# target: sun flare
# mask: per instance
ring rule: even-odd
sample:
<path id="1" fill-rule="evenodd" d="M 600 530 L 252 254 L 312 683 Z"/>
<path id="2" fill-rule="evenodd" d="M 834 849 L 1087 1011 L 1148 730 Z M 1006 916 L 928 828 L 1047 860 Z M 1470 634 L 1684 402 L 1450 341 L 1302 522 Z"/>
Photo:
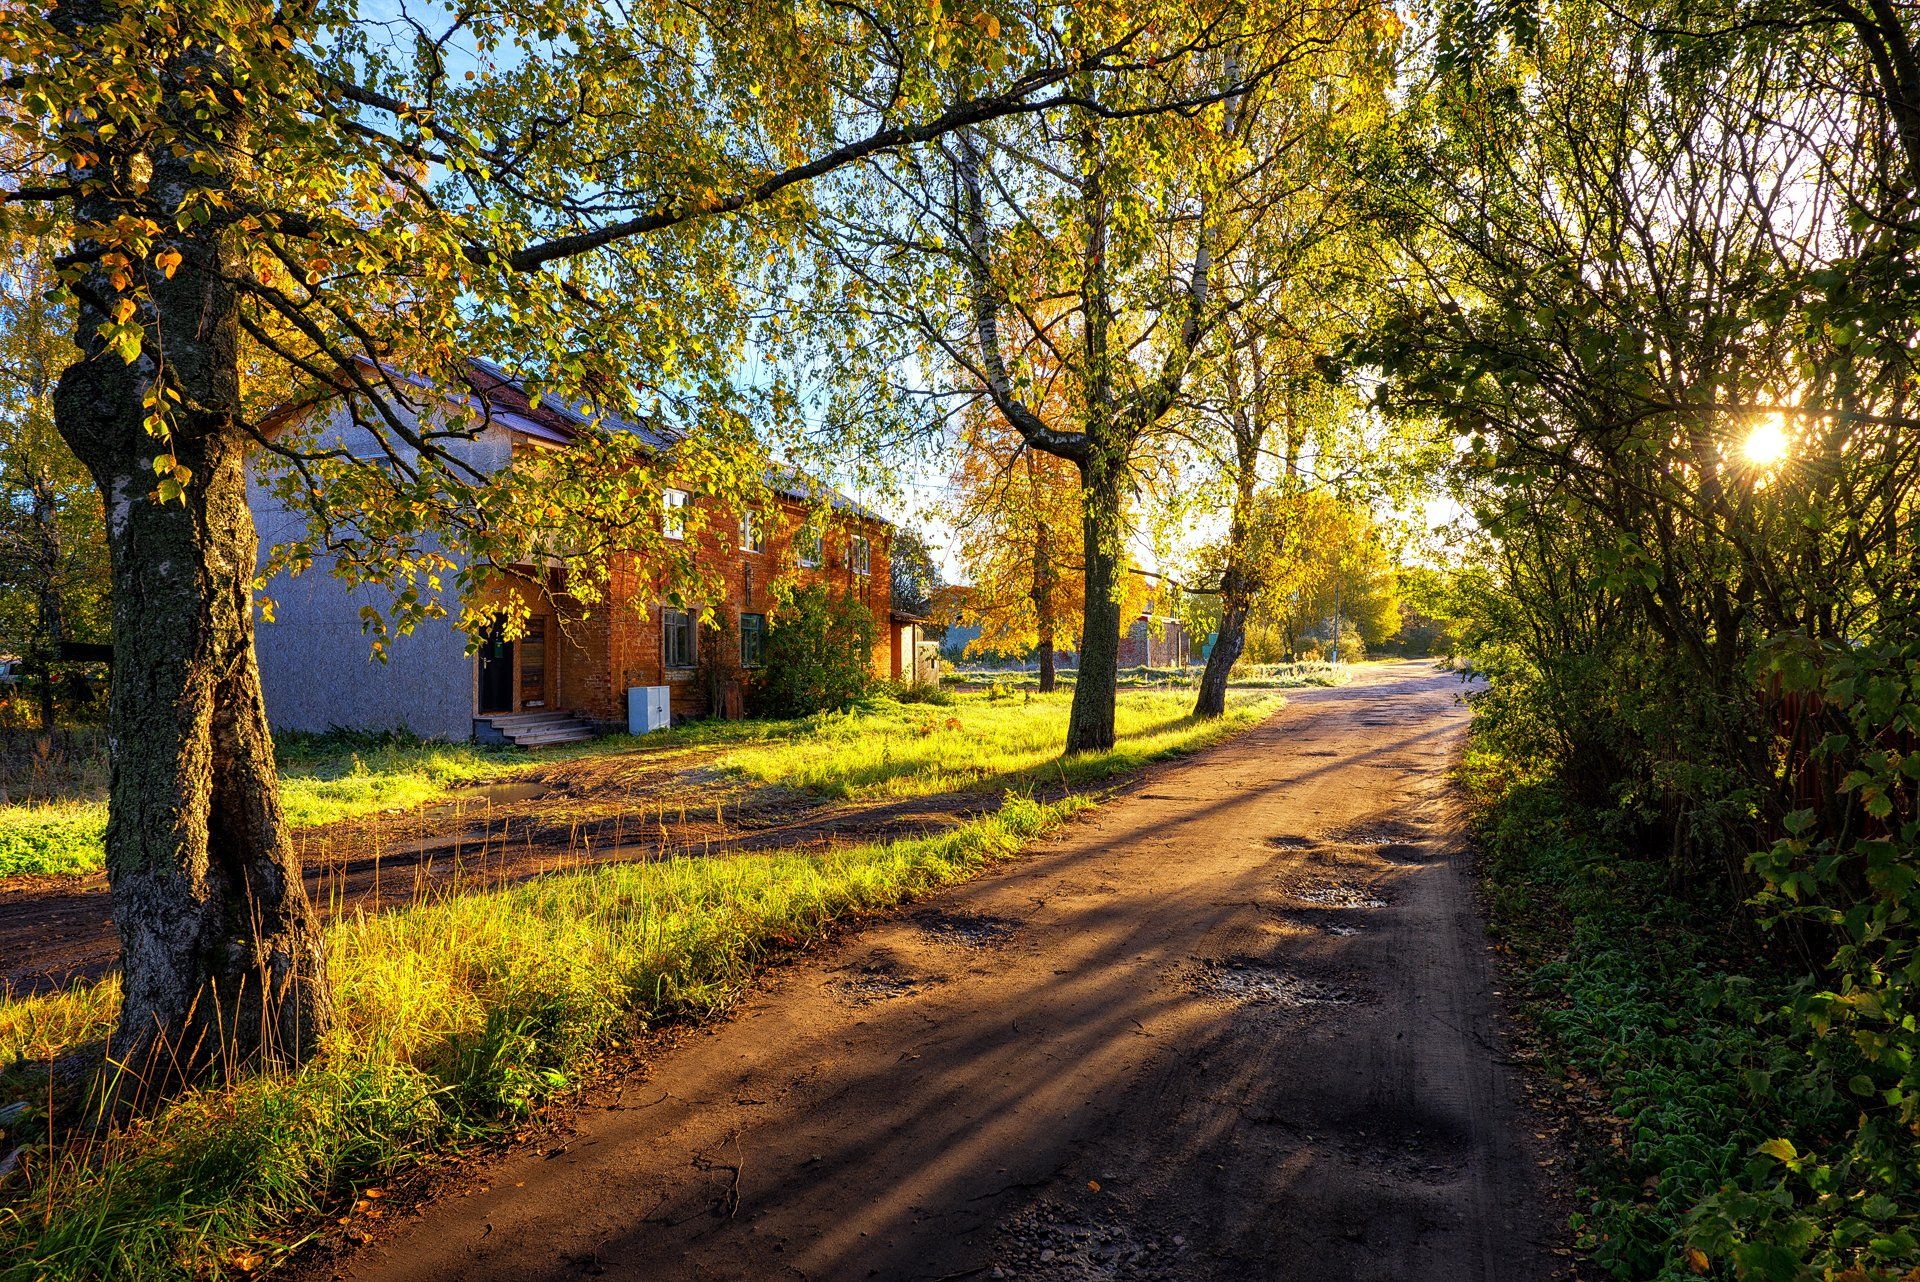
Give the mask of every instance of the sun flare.
<path id="1" fill-rule="evenodd" d="M 1782 418 L 1778 414 L 1772 415 L 1755 425 L 1741 444 L 1741 453 L 1746 462 L 1753 466 L 1763 468 L 1770 467 L 1782 461 L 1789 454 L 1790 442 Z"/>

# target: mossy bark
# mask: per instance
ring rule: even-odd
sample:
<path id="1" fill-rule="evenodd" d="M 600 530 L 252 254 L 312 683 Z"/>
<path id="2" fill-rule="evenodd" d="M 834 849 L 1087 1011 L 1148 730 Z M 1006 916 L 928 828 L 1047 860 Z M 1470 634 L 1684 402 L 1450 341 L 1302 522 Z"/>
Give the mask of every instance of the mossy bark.
<path id="1" fill-rule="evenodd" d="M 115 654 L 109 716 L 111 771 L 106 857 L 115 923 L 121 937 L 124 1006 L 109 1054 L 131 1072 L 123 1092 L 162 1094 L 209 1071 L 299 1062 L 314 1052 L 331 1019 L 321 939 L 282 816 L 274 758 L 254 649 L 251 594 L 259 549 L 246 493 L 247 444 L 240 398 L 239 305 L 219 231 L 202 223 L 163 242 L 183 256 L 174 273 L 144 265 L 145 296 L 127 293 L 104 268 L 80 282 L 75 334 L 81 357 L 63 372 L 54 394 L 55 427 L 94 477 L 106 509 Z M 149 197 L 165 210 L 220 179 L 165 150 L 153 156 Z M 146 331 L 141 353 L 131 364 L 104 342 L 99 331 L 119 298 L 133 298 Z M 75 202 L 80 224 L 105 222 L 122 212 L 127 186 L 112 180 L 125 156 L 103 158 L 98 192 Z M 162 501 L 156 490 L 156 461 L 170 458 L 186 469 L 181 495 Z M 163 393 L 175 408 L 162 432 L 149 425 L 150 408 Z M 83 3 L 68 8 L 68 21 L 107 20 L 105 11 Z M 241 152 L 242 122 L 222 120 L 226 145 Z"/>

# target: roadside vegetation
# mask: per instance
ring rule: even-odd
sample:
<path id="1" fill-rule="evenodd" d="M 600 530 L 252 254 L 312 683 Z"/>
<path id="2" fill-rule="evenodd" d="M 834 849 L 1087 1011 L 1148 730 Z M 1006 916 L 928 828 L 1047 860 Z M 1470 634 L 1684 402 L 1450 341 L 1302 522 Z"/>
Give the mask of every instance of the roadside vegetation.
<path id="1" fill-rule="evenodd" d="M 1742 1277 L 1800 1278 L 1806 1252 L 1831 1261 L 1842 1243 L 1892 1254 L 1910 1248 L 1911 1230 L 1891 1185 L 1868 1168 L 1848 1171 L 1848 1187 L 1834 1187 L 1817 1215 L 1795 1215 L 1783 1177 L 1796 1162 L 1820 1166 L 1830 1137 L 1845 1131 L 1856 1108 L 1846 1084 L 1827 1071 L 1809 1071 L 1809 1037 L 1792 1019 L 1796 987 L 1731 919 L 1728 902 L 1696 903 L 1673 893 L 1669 865 L 1614 813 L 1578 804 L 1564 783 L 1482 749 L 1469 753 L 1465 776 L 1474 801 L 1489 920 L 1525 1025 L 1533 1069 L 1552 1088 L 1557 1107 L 1573 1121 L 1582 1167 L 1572 1223 L 1577 1248 L 1608 1277 L 1676 1282 L 1713 1272 L 1713 1260 L 1729 1261 Z M 1771 1220 L 1778 1228 L 1763 1237 L 1753 1231 Z"/>
<path id="2" fill-rule="evenodd" d="M 806 946 L 846 919 L 885 909 L 974 873 L 1091 804 L 1078 796 L 1044 804 L 1016 794 L 994 814 L 938 835 L 821 852 L 700 858 L 612 866 L 335 922 L 325 937 L 340 1015 L 322 1055 L 297 1075 L 256 1077 L 191 1093 L 133 1129 L 26 1152 L 35 1196 L 0 1207 L 0 1279 L 137 1279 L 247 1276 L 273 1264 L 337 1219 L 351 1238 L 377 1209 L 385 1185 L 425 1161 L 504 1134 L 542 1102 L 576 1088 L 602 1058 L 650 1027 L 722 1011 L 767 962 Z M 0 1002 L 0 1060 L 12 1098 L 48 1059 L 107 1035 L 118 1010 L 111 982 L 29 1002 Z M 43 1107 L 7 1122 L 9 1135 L 30 1136 L 47 1127 Z"/>
<path id="3" fill-rule="evenodd" d="M 341 732 L 323 735 L 284 734 L 277 738 L 282 800 L 290 827 L 315 827 L 381 811 L 408 808 L 443 800 L 458 789 L 505 780 L 581 751 L 569 747 L 539 755 L 521 750 L 426 742 L 405 734 Z M 104 746 L 100 747 L 100 764 L 82 763 L 59 777 L 40 779 L 35 787 L 13 791 L 28 798 L 0 806 L 0 877 L 27 874 L 81 874 L 101 868 L 107 804 L 99 792 L 104 786 Z M 604 740 L 593 750 L 609 751 Z"/>
<path id="4" fill-rule="evenodd" d="M 1281 696 L 1255 692 L 1235 700 L 1226 716 L 1212 721 L 1193 718 L 1190 697 L 1175 689 L 1129 689 L 1117 702 L 1118 739 L 1112 748 L 1061 758 L 1057 745 L 1070 713 L 1071 694 L 995 693 L 955 695 L 941 704 L 876 703 L 855 713 L 811 719 L 801 734 L 788 727 L 772 727 L 772 742 L 723 752 L 716 763 L 762 782 L 784 784 L 839 798 L 914 796 L 965 789 L 1077 787 L 1160 758 L 1206 746 L 1259 720 L 1281 707 Z"/>
<path id="5" fill-rule="evenodd" d="M 958 789 L 1078 786 L 1168 755 L 1196 750 L 1278 709 L 1281 697 L 1250 692 L 1218 724 L 1192 719 L 1189 699 L 1158 689 L 1129 690 L 1119 703 L 1120 741 L 1111 749 L 1062 760 L 1056 750 L 1068 710 L 1064 696 L 959 693 L 883 687 L 846 710 L 783 720 L 697 721 L 643 738 L 621 736 L 538 751 L 425 742 L 403 734 L 283 735 L 279 741 L 283 801 L 290 825 L 306 829 L 377 813 L 445 803 L 471 788 L 527 777 L 574 760 L 624 754 L 657 759 L 663 773 L 679 769 L 688 750 L 703 749 L 701 764 L 728 772 L 747 784 L 781 784 L 845 800 L 924 795 Z M 50 799 L 0 806 L 0 877 L 24 874 L 77 874 L 102 867 L 105 802 L 57 795 L 86 787 L 42 785 Z M 78 780 L 102 773 L 81 769 Z"/>
<path id="6" fill-rule="evenodd" d="M 1062 770 L 1048 758 L 1067 714 L 1067 697 L 948 696 L 930 705 L 877 696 L 853 710 L 783 722 L 700 722 L 612 749 L 617 754 L 659 756 L 668 771 L 689 754 L 754 786 L 777 785 L 853 800 L 972 789 L 991 812 L 936 835 L 818 851 L 664 859 L 555 874 L 503 889 L 427 899 L 390 913 L 355 911 L 328 926 L 325 944 L 340 1011 L 323 1052 L 299 1073 L 204 1087 L 156 1111 L 139 1127 L 88 1139 L 84 1126 L 109 1096 L 141 1104 L 133 1076 L 88 1087 L 53 1067 L 72 1054 L 108 1049 L 119 1003 L 117 979 L 0 1003 L 0 1100 L 30 1103 L 4 1125 L 34 1194 L 0 1208 L 0 1279 L 243 1276 L 269 1266 L 337 1219 L 350 1237 L 377 1209 L 384 1186 L 427 1162 L 505 1133 L 542 1103 L 577 1087 L 599 1061 L 649 1027 L 721 1012 L 766 963 L 815 941 L 838 922 L 885 909 L 972 874 L 1095 802 L 1081 793 L 1038 799 L 1055 784 L 1088 787 L 1154 759 L 1194 750 L 1251 725 L 1281 706 L 1277 694 L 1240 695 L 1223 719 L 1195 721 L 1181 691 L 1128 691 L 1122 697 L 1121 741 Z M 452 787 L 554 762 L 554 756 L 386 742 L 358 744 L 365 770 Z M 288 759 L 338 769 L 336 740 L 288 740 Z"/>

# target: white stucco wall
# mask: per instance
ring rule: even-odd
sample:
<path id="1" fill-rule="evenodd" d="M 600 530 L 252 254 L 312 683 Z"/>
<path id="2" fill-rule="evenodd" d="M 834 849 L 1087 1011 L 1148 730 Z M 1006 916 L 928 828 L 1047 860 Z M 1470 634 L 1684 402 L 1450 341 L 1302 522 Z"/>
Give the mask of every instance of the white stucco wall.
<path id="1" fill-rule="evenodd" d="M 475 705 L 476 661 L 465 653 L 466 637 L 448 620 L 428 621 L 409 635 L 390 638 L 386 662 L 375 660 L 359 614 L 363 604 L 384 605 L 388 599 L 379 589 L 351 589 L 331 573 L 331 559 L 317 554 L 313 566 L 300 576 L 278 575 L 266 587 L 274 606 L 274 620 L 256 619 L 256 642 L 269 720 L 275 729 L 323 732 L 334 726 L 375 730 L 401 728 L 425 737 L 459 741 L 470 738 Z M 262 562 L 274 543 L 298 536 L 305 528 L 303 515 L 289 511 L 258 482 L 257 473 L 249 493 L 260 538 Z M 488 470 L 505 465 L 511 458 L 510 434 L 492 426 L 476 441 L 459 443 L 460 454 Z M 328 428 L 327 435 L 363 457 L 377 452 L 371 436 L 340 417 Z M 449 613 L 458 615 L 457 602 L 447 601 Z"/>

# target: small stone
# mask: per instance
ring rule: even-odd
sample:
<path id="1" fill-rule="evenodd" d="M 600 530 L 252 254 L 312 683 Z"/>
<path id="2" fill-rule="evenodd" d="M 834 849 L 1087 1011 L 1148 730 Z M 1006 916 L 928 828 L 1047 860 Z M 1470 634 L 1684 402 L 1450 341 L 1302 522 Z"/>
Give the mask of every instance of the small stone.
<path id="1" fill-rule="evenodd" d="M 1177 1247 L 1184 1246 L 1185 1240 L 1183 1235 L 1175 1235 L 1172 1240 L 1173 1245 Z"/>
<path id="2" fill-rule="evenodd" d="M 1045 1249 L 1040 1252 L 1039 1258 L 1043 1262 L 1051 1262 L 1055 1257 L 1055 1252 L 1051 1249 Z"/>

